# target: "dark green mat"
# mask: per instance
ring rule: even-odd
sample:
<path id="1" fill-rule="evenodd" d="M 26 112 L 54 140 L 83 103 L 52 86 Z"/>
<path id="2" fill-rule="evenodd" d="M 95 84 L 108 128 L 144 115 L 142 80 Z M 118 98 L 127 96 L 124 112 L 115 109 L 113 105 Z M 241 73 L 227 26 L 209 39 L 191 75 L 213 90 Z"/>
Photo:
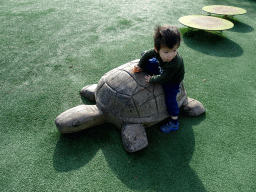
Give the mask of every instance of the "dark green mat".
<path id="1" fill-rule="evenodd" d="M 58 0 L 54 1 L 46 0 L 1 0 L 0 5 L 0 81 L 1 85 L 0 142 L 0 191 L 143 191 L 168 191 L 175 192 L 208 191 L 239 192 L 256 191 L 256 131 L 255 109 L 256 83 L 255 79 L 256 65 L 255 49 L 256 0 L 229 0 L 133 1 L 124 1 Z M 109 123 L 74 134 L 60 134 L 54 123 L 55 118 L 64 111 L 80 104 L 93 104 L 79 96 L 79 91 L 83 86 L 97 82 L 104 73 L 129 61 L 140 58 L 140 52 L 153 47 L 153 29 L 156 24 L 169 24 L 179 26 L 183 39 L 179 52 L 183 57 L 186 67 L 185 86 L 189 96 L 203 102 L 207 112 L 199 117 L 188 117 L 183 114 L 180 115 L 180 128 L 177 132 L 166 134 L 160 132 L 157 125 L 147 129 L 149 147 L 135 154 L 129 154 L 124 151 L 119 129 Z M 236 25 L 232 29 L 219 34 L 187 29 L 178 22 L 179 17 L 195 14 L 207 14 L 200 8 L 213 4 L 220 4 L 240 7 L 246 9 L 248 13 L 229 19 Z"/>

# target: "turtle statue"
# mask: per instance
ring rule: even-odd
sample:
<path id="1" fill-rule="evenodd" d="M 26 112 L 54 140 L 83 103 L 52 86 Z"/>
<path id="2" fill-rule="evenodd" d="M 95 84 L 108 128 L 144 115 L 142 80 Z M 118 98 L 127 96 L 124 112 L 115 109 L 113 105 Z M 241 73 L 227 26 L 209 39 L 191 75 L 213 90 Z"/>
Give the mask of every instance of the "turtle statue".
<path id="1" fill-rule="evenodd" d="M 89 85 L 82 88 L 80 94 L 89 99 L 96 101 L 96 105 L 80 105 L 70 109 L 62 113 L 56 118 L 55 123 L 60 132 L 67 133 L 77 132 L 106 122 L 111 122 L 121 129 L 121 135 L 125 150 L 128 152 L 135 152 L 144 148 L 148 145 L 148 142 L 145 129 L 146 128 L 158 123 L 170 116 L 167 111 L 164 92 L 160 84 L 151 84 L 145 81 L 146 72 L 134 73 L 133 70 L 133 66 L 138 64 L 139 59 L 137 59 L 114 69 L 108 72 L 99 80 L 98 84 Z M 205 110 L 202 104 L 198 101 L 187 97 L 187 95 L 182 82 L 177 97 L 178 104 L 189 116 L 197 116 L 203 113 Z"/>

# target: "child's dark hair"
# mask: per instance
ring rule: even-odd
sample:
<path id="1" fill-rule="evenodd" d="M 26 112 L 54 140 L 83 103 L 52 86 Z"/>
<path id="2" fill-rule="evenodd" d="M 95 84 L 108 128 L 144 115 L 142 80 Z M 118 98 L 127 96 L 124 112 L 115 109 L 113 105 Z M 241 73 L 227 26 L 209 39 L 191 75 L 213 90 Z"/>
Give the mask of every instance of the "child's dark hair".
<path id="1" fill-rule="evenodd" d="M 155 48 L 156 48 L 158 52 L 162 47 L 167 47 L 171 49 L 176 45 L 180 46 L 181 36 L 181 35 L 177 27 L 168 25 L 163 25 L 165 26 L 156 26 L 155 30 L 154 41 Z"/>

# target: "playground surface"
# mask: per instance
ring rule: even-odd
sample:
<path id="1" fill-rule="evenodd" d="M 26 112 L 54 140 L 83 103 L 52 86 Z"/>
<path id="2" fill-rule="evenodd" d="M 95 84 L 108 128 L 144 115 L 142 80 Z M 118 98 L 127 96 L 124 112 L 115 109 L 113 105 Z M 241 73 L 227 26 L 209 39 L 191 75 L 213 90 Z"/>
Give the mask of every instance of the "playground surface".
<path id="1" fill-rule="evenodd" d="M 249 192 L 256 191 L 256 117 L 256 82 L 255 78 L 256 60 L 255 54 L 256 0 L 163 0 L 159 1 L 149 0 L 113 0 L 101 1 L 95 0 L 0 0 L 0 83 L 0 132 L 0 190 L 6 192 L 54 191 L 139 192 L 236 192 Z M 103 74 L 118 66 L 141 57 L 141 53 L 153 47 L 153 31 L 156 24 L 168 24 L 178 26 L 182 34 L 182 41 L 178 52 L 183 58 L 186 70 L 184 83 L 188 96 L 202 102 L 207 112 L 199 117 L 189 117 L 182 113 L 179 118 L 180 126 L 178 131 L 167 134 L 160 132 L 158 124 L 146 129 L 149 145 L 144 150 L 131 154 L 124 151 L 119 129 L 111 124 L 103 124 L 75 134 L 63 134 L 58 131 L 54 123 L 56 117 L 66 110 L 81 104 L 94 104 L 80 96 L 79 91 L 86 85 L 97 83 Z M 202 30 L 191 30 L 179 23 L 179 18 L 189 15 L 208 15 L 201 7 L 211 5 L 222 5 L 238 7 L 246 10 L 246 14 L 238 15 L 232 18 L 226 18 L 235 25 L 221 34 Z"/>

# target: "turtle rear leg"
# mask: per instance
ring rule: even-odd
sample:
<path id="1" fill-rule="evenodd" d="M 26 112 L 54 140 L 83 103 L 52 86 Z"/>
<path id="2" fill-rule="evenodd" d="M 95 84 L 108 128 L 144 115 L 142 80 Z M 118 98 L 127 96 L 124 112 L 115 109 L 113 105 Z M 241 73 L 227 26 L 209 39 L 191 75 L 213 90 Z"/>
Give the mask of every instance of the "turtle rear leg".
<path id="1" fill-rule="evenodd" d="M 198 116 L 205 112 L 205 109 L 202 103 L 194 99 L 187 97 L 184 102 L 182 107 L 183 107 L 184 110 L 187 115 L 192 116 Z"/>
<path id="2" fill-rule="evenodd" d="M 148 145 L 147 134 L 146 136 L 145 126 L 142 124 L 125 124 L 124 126 L 123 124 L 121 131 L 121 135 L 125 150 L 128 152 L 135 152 L 140 150 L 144 148 Z"/>
<path id="3" fill-rule="evenodd" d="M 80 92 L 81 96 L 82 96 L 89 99 L 93 101 L 95 101 L 95 93 L 97 86 L 97 84 L 90 84 L 92 85 L 88 85 L 82 88 Z"/>

